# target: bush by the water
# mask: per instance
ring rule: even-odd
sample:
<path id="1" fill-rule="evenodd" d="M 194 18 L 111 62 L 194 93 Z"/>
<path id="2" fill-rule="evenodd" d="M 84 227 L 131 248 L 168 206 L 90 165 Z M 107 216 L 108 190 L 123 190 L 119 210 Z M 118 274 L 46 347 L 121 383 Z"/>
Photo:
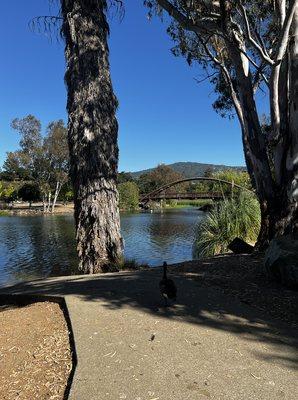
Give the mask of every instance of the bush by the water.
<path id="1" fill-rule="evenodd" d="M 125 183 L 120 183 L 118 186 L 119 198 L 119 205 L 121 210 L 134 210 L 138 209 L 139 205 L 139 190 L 137 185 L 133 182 L 123 182 Z"/>
<path id="2" fill-rule="evenodd" d="M 217 254 L 228 252 L 228 246 L 235 237 L 239 237 L 245 241 L 252 243 L 256 241 L 260 227 L 260 211 L 259 204 L 256 198 L 253 194 L 243 192 L 238 196 L 231 199 L 227 199 L 217 204 L 214 208 L 199 225 L 197 235 L 194 246 L 194 255 L 196 258 L 207 257 Z"/>

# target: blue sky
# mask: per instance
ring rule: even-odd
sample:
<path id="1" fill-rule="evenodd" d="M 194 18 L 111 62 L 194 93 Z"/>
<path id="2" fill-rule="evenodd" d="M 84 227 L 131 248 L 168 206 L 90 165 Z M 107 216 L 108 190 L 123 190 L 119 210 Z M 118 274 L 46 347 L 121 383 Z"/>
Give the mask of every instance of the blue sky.
<path id="1" fill-rule="evenodd" d="M 231 121 L 223 119 L 214 112 L 211 105 L 213 100 L 212 89 L 208 81 L 198 85 L 193 78 L 202 76 L 197 68 L 189 68 L 184 59 L 174 58 L 170 52 L 172 43 L 166 33 L 166 25 L 156 18 L 148 22 L 146 10 L 143 6 L 143 0 L 126 0 L 125 16 L 121 23 L 117 17 L 111 20 L 110 57 L 113 85 L 120 104 L 118 112 L 119 128 L 120 170 L 132 171 L 148 168 L 161 163 L 170 163 L 180 161 L 191 161 L 232 165 L 244 165 L 240 130 L 237 120 Z M 0 166 L 3 162 L 7 151 L 14 151 L 18 146 L 19 135 L 10 129 L 10 122 L 15 117 L 22 117 L 30 113 L 36 115 L 42 122 L 44 129 L 50 121 L 58 119 L 67 119 L 65 110 L 66 94 L 63 78 L 64 72 L 63 42 L 49 41 L 45 36 L 30 31 L 28 23 L 33 16 L 49 14 L 49 0 L 12 0 L 1 2 L 0 47 L 1 60 L 0 73 Z"/>

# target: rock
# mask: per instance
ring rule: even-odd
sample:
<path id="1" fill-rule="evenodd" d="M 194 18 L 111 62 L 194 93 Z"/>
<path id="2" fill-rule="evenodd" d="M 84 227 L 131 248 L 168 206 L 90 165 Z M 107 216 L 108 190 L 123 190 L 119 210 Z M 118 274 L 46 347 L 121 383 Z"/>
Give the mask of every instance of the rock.
<path id="1" fill-rule="evenodd" d="M 207 212 L 209 212 L 214 208 L 213 204 L 208 203 L 204 205 L 203 205 L 197 209 L 200 211 Z"/>
<path id="2" fill-rule="evenodd" d="M 292 289 L 298 289 L 298 240 L 291 235 L 288 235 L 276 238 L 271 241 L 267 250 L 265 254 L 264 265 L 267 274 L 269 278 L 283 284 L 285 286 Z"/>
<path id="3" fill-rule="evenodd" d="M 241 239 L 237 237 L 228 245 L 228 249 L 232 251 L 235 254 L 250 254 L 253 252 L 254 248 L 252 245 L 250 245 Z"/>

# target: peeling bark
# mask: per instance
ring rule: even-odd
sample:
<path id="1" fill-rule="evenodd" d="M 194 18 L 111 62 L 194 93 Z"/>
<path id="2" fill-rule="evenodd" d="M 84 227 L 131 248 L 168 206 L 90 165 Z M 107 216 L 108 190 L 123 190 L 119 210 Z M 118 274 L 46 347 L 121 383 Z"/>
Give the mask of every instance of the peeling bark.
<path id="1" fill-rule="evenodd" d="M 68 91 L 67 109 L 69 114 L 68 127 L 68 137 L 70 153 L 70 172 L 74 189 L 74 197 L 77 247 L 79 258 L 79 269 L 85 273 L 93 273 L 105 271 L 109 264 L 117 262 L 122 255 L 122 241 L 120 233 L 120 222 L 116 184 L 118 157 L 117 137 L 118 127 L 115 115 L 117 103 L 112 87 L 109 69 L 107 36 L 108 32 L 108 26 L 105 15 L 106 2 L 99 0 L 62 0 L 63 32 L 66 44 L 65 53 L 67 67 L 65 78 Z"/>

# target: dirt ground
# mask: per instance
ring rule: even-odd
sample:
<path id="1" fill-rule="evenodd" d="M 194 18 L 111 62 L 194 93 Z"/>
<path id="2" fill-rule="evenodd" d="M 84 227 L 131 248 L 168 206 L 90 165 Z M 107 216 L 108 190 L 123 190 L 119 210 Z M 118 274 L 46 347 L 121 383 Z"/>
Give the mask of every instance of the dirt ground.
<path id="1" fill-rule="evenodd" d="M 40 302 L 24 306 L 0 306 L 0 376 L 1 400 L 31 400 L 35 399 L 44 400 L 60 400 L 64 399 L 64 394 L 72 367 L 72 358 L 70 349 L 68 328 L 59 304 L 50 302 Z"/>
<path id="2" fill-rule="evenodd" d="M 199 281 L 203 287 L 217 286 L 223 293 L 237 297 L 242 302 L 258 309 L 273 317 L 284 321 L 290 324 L 294 328 L 298 327 L 298 292 L 288 289 L 277 283 L 269 281 L 265 273 L 263 265 L 264 254 L 260 253 L 256 253 L 251 255 L 235 255 L 231 254 L 221 255 L 199 261 L 192 261 L 176 264 L 170 267 L 172 273 L 179 275 L 189 276 L 189 278 Z"/>
<path id="3" fill-rule="evenodd" d="M 9 214 L 10 215 L 38 215 L 43 214 L 43 204 L 41 203 L 33 203 L 31 207 L 30 208 L 28 203 L 15 203 L 13 207 L 11 208 L 4 209 L 4 212 Z M 70 214 L 74 212 L 74 207 L 73 203 L 69 203 L 65 204 L 61 203 L 57 203 L 54 212 L 54 214 Z"/>

